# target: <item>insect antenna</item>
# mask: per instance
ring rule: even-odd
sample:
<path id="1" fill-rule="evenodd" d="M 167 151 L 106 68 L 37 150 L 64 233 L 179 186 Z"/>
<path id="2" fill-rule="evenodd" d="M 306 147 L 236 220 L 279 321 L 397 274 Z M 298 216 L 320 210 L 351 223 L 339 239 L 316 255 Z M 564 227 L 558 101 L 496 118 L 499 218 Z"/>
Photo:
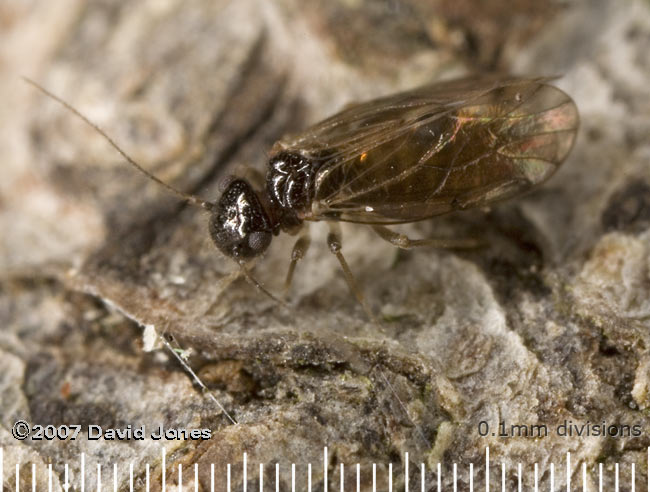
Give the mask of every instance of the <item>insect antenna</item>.
<path id="1" fill-rule="evenodd" d="M 146 170 L 117 145 L 117 143 L 103 130 L 96 124 L 74 107 L 36 82 L 23 75 L 22 79 L 42 93 L 60 104 L 79 118 L 96 131 L 129 163 L 144 175 L 154 181 L 182 199 L 196 206 L 201 207 L 209 211 L 213 210 L 215 206 L 212 202 L 203 200 L 195 196 L 181 191 L 164 182 Z"/>

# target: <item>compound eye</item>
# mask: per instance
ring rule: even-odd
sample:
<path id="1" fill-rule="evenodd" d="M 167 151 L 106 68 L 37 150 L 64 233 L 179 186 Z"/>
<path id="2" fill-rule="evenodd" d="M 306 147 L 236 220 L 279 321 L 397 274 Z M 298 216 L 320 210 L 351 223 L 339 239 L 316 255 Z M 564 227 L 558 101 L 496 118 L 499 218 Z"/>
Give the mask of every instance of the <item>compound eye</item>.
<path id="1" fill-rule="evenodd" d="M 248 240 L 249 246 L 253 251 L 260 252 L 266 250 L 270 243 L 272 239 L 272 233 L 265 231 L 256 231 L 249 234 Z"/>

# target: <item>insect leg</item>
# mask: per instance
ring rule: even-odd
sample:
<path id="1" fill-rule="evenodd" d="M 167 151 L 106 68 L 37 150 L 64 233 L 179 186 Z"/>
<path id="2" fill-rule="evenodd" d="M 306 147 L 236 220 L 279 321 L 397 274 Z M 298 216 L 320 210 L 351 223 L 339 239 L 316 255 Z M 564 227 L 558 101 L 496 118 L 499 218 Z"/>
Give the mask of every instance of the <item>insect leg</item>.
<path id="1" fill-rule="evenodd" d="M 311 239 L 307 227 L 302 229 L 300 236 L 294 244 L 291 256 L 291 261 L 284 284 L 284 291 L 285 297 L 289 290 L 297 262 L 304 257 L 311 243 Z"/>
<path id="2" fill-rule="evenodd" d="M 456 239 L 452 238 L 439 238 L 417 239 L 411 239 L 407 236 L 393 231 L 384 226 L 377 225 L 373 225 L 372 228 L 381 238 L 402 249 L 410 249 L 416 247 L 430 247 L 452 249 L 463 249 L 476 248 L 484 245 L 483 241 L 479 239 L 467 238 Z"/>
<path id="3" fill-rule="evenodd" d="M 327 237 L 327 242 L 330 250 L 337 258 L 341 266 L 347 283 L 349 288 L 363 308 L 367 315 L 374 324 L 380 324 L 367 305 L 364 297 L 356 282 L 356 281 L 346 261 L 341 252 L 341 236 L 340 225 L 335 222 L 329 222 L 330 231 Z"/>
<path id="4" fill-rule="evenodd" d="M 236 263 L 238 263 L 241 273 L 247 281 L 262 293 L 285 308 L 289 308 L 287 304 L 282 300 L 275 296 L 268 290 L 252 275 L 248 269 L 245 261 L 240 261 Z M 248 266 L 252 266 L 252 262 L 249 262 Z"/>

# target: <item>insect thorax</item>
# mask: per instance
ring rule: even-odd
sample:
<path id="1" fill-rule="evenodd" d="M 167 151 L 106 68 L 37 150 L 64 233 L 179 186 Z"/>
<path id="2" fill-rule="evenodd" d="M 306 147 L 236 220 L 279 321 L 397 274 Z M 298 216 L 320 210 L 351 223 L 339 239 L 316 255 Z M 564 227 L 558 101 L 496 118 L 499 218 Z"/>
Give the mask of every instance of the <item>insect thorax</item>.
<path id="1" fill-rule="evenodd" d="M 312 159 L 293 152 L 283 151 L 272 157 L 269 162 L 269 169 L 267 175 L 267 192 L 272 205 L 273 211 L 277 216 L 280 227 L 285 230 L 293 228 L 301 223 L 306 213 L 310 210 L 314 194 L 314 181 L 319 164 Z"/>

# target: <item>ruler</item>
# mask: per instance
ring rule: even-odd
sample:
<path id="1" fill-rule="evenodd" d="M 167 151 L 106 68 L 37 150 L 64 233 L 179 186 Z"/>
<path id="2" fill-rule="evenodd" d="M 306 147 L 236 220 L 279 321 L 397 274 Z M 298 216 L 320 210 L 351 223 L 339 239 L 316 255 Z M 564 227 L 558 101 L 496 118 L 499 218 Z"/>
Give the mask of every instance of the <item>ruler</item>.
<path id="1" fill-rule="evenodd" d="M 141 483 L 134 488 L 134 463 L 115 463 L 110 466 L 86 463 L 85 454 L 79 456 L 79 475 L 72 484 L 68 463 L 63 464 L 63 476 L 55 475 L 51 463 L 47 465 L 48 489 L 37 489 L 36 464 L 31 463 L 31 487 L 21 484 L 20 471 L 25 469 L 22 464 L 16 462 L 15 467 L 5 467 L 3 448 L 0 447 L 0 484 L 8 491 L 13 483 L 16 492 L 43 490 L 50 492 L 75 490 L 85 491 L 150 490 L 150 464 L 145 465 L 143 490 Z M 424 463 L 414 469 L 409 469 L 409 454 L 404 453 L 403 484 L 399 490 L 406 492 L 443 492 L 442 480 L 444 471 L 452 473 L 452 486 L 449 490 L 458 491 L 460 475 L 464 475 L 461 485 L 465 491 L 469 482 L 469 491 L 502 492 L 513 490 L 512 486 L 506 487 L 506 464 L 490 463 L 490 450 L 486 447 L 484 462 L 464 465 L 453 463 L 450 470 L 443 470 L 440 462 L 432 471 L 427 482 L 427 468 Z M 243 453 L 241 465 L 242 483 L 235 488 L 232 483 L 233 466 L 229 463 L 223 470 L 216 469 L 214 464 L 209 465 L 210 491 L 214 492 L 217 486 L 221 490 L 249 492 L 280 491 L 280 477 L 290 477 L 291 492 L 306 492 L 296 488 L 297 471 L 295 462 L 282 470 L 279 464 L 271 465 L 249 463 L 247 453 Z M 300 464 L 301 469 L 306 469 L 307 492 L 324 491 L 361 492 L 361 478 L 362 464 L 341 464 L 328 476 L 328 448 L 324 447 L 322 463 L 313 464 L 322 468 L 323 482 L 317 489 L 312 482 L 312 463 Z M 591 477 L 584 462 L 572 483 L 571 454 L 567 451 L 565 463 L 559 465 L 557 469 L 565 468 L 563 483 L 555 483 L 556 468 L 552 462 L 548 468 L 550 487 L 548 492 L 565 491 L 592 491 L 594 484 L 598 484 L 596 491 L 603 492 L 604 466 L 599 462 L 597 474 L 593 470 Z M 199 490 L 199 465 L 183 468 L 182 463 L 172 472 L 167 472 L 165 447 L 161 449 L 162 468 L 161 484 L 163 492 Z M 528 484 L 525 489 L 523 483 L 532 483 L 534 492 L 542 492 L 539 482 L 541 471 L 537 463 L 524 466 L 520 463 L 516 466 L 517 492 L 531 490 Z M 644 487 L 636 488 L 635 463 L 629 464 L 631 481 L 625 484 L 619 484 L 619 463 L 614 466 L 614 491 L 650 491 L 650 473 Z M 388 464 L 388 473 L 385 482 L 379 483 L 377 479 L 377 462 L 363 467 L 372 467 L 372 492 L 384 491 L 395 492 L 392 462 Z M 490 485 L 490 470 L 500 469 L 501 486 L 496 488 Z M 118 481 L 118 466 L 128 466 L 128 483 Z M 96 468 L 96 481 L 86 484 L 86 472 L 91 465 Z M 356 480 L 345 480 L 345 469 L 352 469 Z M 481 483 L 473 478 L 478 469 L 483 470 Z M 256 487 L 248 487 L 249 478 L 257 479 Z M 646 466 L 650 468 L 650 446 L 647 450 Z M 369 490 L 365 484 L 363 491 Z"/>

